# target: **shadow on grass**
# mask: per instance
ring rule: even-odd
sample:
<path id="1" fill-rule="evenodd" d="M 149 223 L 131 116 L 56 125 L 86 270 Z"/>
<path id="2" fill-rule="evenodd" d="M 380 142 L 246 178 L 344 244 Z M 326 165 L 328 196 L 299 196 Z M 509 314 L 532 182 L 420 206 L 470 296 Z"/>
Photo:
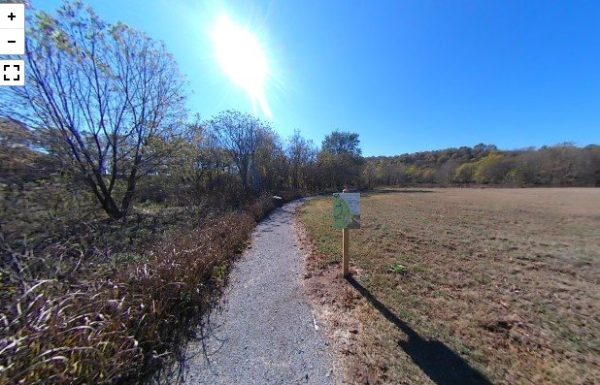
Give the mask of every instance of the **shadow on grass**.
<path id="1" fill-rule="evenodd" d="M 401 341 L 397 344 L 408 354 L 416 365 L 434 382 L 439 385 L 493 385 L 482 373 L 472 367 L 460 356 L 441 342 L 426 340 L 416 332 L 406 323 L 400 319 L 356 280 L 352 277 L 347 277 L 348 282 L 375 308 L 389 321 L 408 336 L 408 341 Z"/>

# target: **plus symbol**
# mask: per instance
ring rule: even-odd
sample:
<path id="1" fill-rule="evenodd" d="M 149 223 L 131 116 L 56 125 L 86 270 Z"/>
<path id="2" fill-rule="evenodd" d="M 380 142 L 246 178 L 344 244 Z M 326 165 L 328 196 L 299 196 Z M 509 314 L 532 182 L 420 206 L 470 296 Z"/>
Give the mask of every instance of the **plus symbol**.
<path id="1" fill-rule="evenodd" d="M 16 14 L 15 16 L 13 12 L 11 12 L 8 16 L 8 18 L 12 21 L 16 18 Z"/>

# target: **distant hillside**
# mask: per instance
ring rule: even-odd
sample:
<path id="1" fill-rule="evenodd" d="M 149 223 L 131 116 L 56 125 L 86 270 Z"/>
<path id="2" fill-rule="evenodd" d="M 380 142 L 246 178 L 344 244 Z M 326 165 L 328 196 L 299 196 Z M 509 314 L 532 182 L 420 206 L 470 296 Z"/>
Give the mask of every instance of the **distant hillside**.
<path id="1" fill-rule="evenodd" d="M 368 157 L 363 168 L 363 182 L 369 186 L 384 185 L 423 184 L 468 184 L 473 183 L 482 184 L 528 186 L 600 186 L 600 145 L 591 145 L 581 148 L 566 142 L 555 146 L 508 151 L 499 149 L 494 145 L 479 144 L 473 147 L 452 148 L 441 150 L 420 152 L 389 157 L 388 156 Z"/>

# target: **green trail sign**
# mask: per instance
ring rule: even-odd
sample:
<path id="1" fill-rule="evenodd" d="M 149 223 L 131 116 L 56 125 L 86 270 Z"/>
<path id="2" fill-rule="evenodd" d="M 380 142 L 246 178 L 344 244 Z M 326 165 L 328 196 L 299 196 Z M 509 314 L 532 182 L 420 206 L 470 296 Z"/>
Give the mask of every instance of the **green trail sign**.
<path id="1" fill-rule="evenodd" d="M 360 193 L 333 193 L 333 209 L 334 227 L 337 229 L 360 229 Z"/>

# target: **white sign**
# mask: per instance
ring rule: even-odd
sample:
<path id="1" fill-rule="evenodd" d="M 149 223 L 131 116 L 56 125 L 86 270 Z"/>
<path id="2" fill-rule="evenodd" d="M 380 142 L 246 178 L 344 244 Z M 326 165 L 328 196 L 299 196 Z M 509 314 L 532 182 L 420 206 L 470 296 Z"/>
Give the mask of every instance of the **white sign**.
<path id="1" fill-rule="evenodd" d="M 338 229 L 360 229 L 360 193 L 333 193 L 333 209 L 334 227 Z"/>

